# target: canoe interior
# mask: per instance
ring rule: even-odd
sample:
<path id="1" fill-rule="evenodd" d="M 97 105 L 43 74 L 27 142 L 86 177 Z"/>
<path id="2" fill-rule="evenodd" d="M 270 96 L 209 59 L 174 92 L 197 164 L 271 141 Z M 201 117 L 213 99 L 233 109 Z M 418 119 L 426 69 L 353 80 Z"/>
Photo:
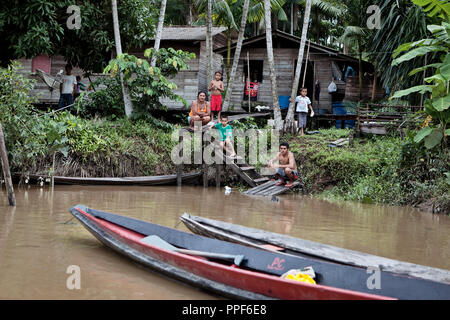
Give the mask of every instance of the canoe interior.
<path id="1" fill-rule="evenodd" d="M 142 256 L 153 259 L 152 263 L 146 265 L 163 272 L 176 278 L 182 278 L 186 281 L 201 287 L 215 291 L 228 290 L 227 294 L 233 293 L 236 297 L 247 298 L 254 298 L 307 299 L 387 299 L 385 297 L 318 285 L 312 285 L 288 280 L 258 272 L 251 271 L 209 261 L 198 257 L 194 257 L 184 254 L 169 251 L 149 245 L 140 241 L 145 235 L 143 226 L 153 228 L 152 231 L 158 231 L 159 227 L 167 233 L 167 228 L 176 233 L 180 233 L 199 238 L 205 238 L 138 220 L 92 210 L 83 206 L 77 206 L 70 209 L 73 215 L 92 233 L 104 244 L 137 261 L 142 262 Z M 192 273 L 191 277 L 186 276 L 186 271 Z M 127 227 L 120 226 L 119 222 L 125 223 Z M 168 241 L 170 236 L 163 239 Z M 210 287 L 213 282 L 213 288 Z"/>
<path id="2" fill-rule="evenodd" d="M 369 254 L 328 245 L 261 230 L 196 216 L 185 213 L 182 215 L 181 219 L 190 230 L 195 233 L 211 237 L 258 247 L 262 245 L 267 244 L 283 247 L 285 253 L 324 260 L 361 268 L 378 267 L 382 270 L 388 272 L 450 285 L 450 271 L 386 258 Z"/>
<path id="3" fill-rule="evenodd" d="M 202 251 L 212 251 L 218 253 L 240 255 L 245 256 L 241 269 L 262 272 L 269 275 L 279 276 L 291 269 L 300 269 L 311 265 L 316 272 L 318 284 L 325 286 L 355 291 L 360 293 L 405 299 L 437 299 L 450 298 L 449 286 L 435 282 L 398 275 L 380 271 L 381 287 L 376 289 L 370 288 L 367 283 L 371 274 L 367 274 L 367 269 L 327 262 L 258 249 L 193 234 L 139 220 L 103 212 L 87 208 L 88 212 L 93 216 L 123 227 L 143 235 L 156 235 L 173 245 L 180 248 Z"/>

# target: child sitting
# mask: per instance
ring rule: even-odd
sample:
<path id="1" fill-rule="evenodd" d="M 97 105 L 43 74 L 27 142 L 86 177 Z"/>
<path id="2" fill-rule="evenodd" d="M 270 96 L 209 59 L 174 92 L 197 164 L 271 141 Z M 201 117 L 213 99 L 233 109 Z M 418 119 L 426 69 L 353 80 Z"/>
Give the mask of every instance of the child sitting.
<path id="1" fill-rule="evenodd" d="M 232 135 L 232 128 L 228 123 L 228 116 L 226 115 L 221 115 L 220 122 L 216 124 L 211 124 L 209 127 L 210 130 L 213 126 L 214 127 L 219 130 L 220 147 L 221 146 L 225 151 L 227 156 L 229 154 L 230 159 L 231 158 L 236 158 L 236 154 L 233 146 Z"/>

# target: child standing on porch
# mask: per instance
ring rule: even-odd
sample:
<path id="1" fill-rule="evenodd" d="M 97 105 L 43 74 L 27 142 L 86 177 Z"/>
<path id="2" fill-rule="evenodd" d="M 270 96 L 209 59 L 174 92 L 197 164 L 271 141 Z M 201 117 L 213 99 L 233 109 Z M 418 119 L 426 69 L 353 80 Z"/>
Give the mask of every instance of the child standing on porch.
<path id="1" fill-rule="evenodd" d="M 220 71 L 216 71 L 214 75 L 214 80 L 210 82 L 210 84 L 208 90 L 211 91 L 211 99 L 210 103 L 211 107 L 211 121 L 215 122 L 214 121 L 214 112 L 218 112 L 217 120 L 220 121 L 221 117 L 222 97 L 221 93 L 224 91 L 224 85 L 222 81 L 221 80 L 222 75 Z"/>
<path id="2" fill-rule="evenodd" d="M 308 106 L 311 112 L 311 117 L 315 116 L 314 115 L 314 112 L 311 103 L 310 99 L 306 96 L 307 92 L 307 88 L 301 88 L 300 92 L 300 96 L 297 96 L 295 100 L 296 104 L 296 111 L 298 115 L 298 126 L 302 137 L 304 134 L 304 128 L 306 128 L 307 118 L 308 108 Z M 290 101 L 292 101 L 292 98 L 290 98 Z"/>

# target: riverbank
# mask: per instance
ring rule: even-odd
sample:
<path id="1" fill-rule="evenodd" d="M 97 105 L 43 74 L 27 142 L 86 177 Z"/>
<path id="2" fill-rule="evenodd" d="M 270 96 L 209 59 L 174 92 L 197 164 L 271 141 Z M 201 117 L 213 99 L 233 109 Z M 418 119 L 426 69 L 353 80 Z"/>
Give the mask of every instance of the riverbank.
<path id="1" fill-rule="evenodd" d="M 347 200 L 378 204 L 411 205 L 427 211 L 450 214 L 449 180 L 446 175 L 450 170 L 450 156 L 448 150 L 435 154 L 419 149 L 407 139 L 403 140 L 394 136 L 366 137 L 353 140 L 352 144 L 337 149 L 326 146 L 333 141 L 350 136 L 348 130 L 328 129 L 321 129 L 318 133 L 301 137 L 289 135 L 282 137 L 282 141 L 288 141 L 295 156 L 304 187 L 300 192 L 314 195 L 326 200 Z M 175 174 L 176 168 L 169 155 L 177 142 L 171 140 L 171 134 L 178 125 L 155 119 L 134 121 L 124 118 L 109 120 L 96 118 L 86 119 L 64 112 L 50 116 L 42 123 L 40 139 L 27 137 L 27 141 L 40 141 L 39 152 L 35 151 L 33 157 L 26 157 L 16 149 L 21 142 L 8 145 L 13 154 L 21 154 L 21 157 L 12 157 L 12 172 L 63 176 L 106 177 L 145 176 Z M 247 119 L 234 123 L 233 127 L 244 129 L 261 127 L 262 123 L 258 123 L 253 119 Z M 232 176 L 232 172 L 228 171 L 223 182 L 233 186 L 239 186 L 239 179 Z M 199 170 L 198 166 L 184 165 L 183 172 Z M 36 148 L 30 143 L 29 149 Z"/>
<path id="2" fill-rule="evenodd" d="M 399 137 L 393 136 L 375 136 L 353 139 L 353 143 L 340 148 L 333 148 L 326 145 L 340 138 L 345 138 L 349 136 L 349 130 L 323 129 L 317 134 L 311 135 L 286 137 L 295 155 L 299 171 L 305 185 L 303 192 L 316 195 L 321 198 L 329 200 L 348 200 L 366 203 L 401 205 L 411 205 L 426 211 L 437 213 L 450 214 L 450 182 L 446 174 L 450 172 L 450 154 L 448 149 L 438 153 L 426 152 L 413 144 L 409 138 L 403 140 Z"/>

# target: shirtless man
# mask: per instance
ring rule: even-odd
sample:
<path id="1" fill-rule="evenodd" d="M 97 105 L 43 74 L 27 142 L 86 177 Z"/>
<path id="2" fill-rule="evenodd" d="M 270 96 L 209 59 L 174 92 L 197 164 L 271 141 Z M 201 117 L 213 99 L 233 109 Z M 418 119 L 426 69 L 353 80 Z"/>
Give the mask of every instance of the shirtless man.
<path id="1" fill-rule="evenodd" d="M 289 151 L 289 145 L 286 141 L 280 144 L 280 151 L 275 158 L 269 161 L 268 166 L 269 168 L 273 168 L 277 169 L 276 175 L 281 179 L 275 184 L 278 186 L 284 185 L 284 183 L 286 188 L 291 188 L 293 185 L 295 180 L 298 179 L 298 173 L 294 155 L 293 153 Z M 273 164 L 277 159 L 280 164 Z M 285 184 L 286 178 L 289 179 L 289 183 Z"/>
<path id="2" fill-rule="evenodd" d="M 224 85 L 222 81 L 221 80 L 222 75 L 221 72 L 217 71 L 214 75 L 214 80 L 210 82 L 210 84 L 208 90 L 211 91 L 211 111 L 212 119 L 210 120 L 214 121 L 214 112 L 218 112 L 218 121 L 220 121 L 221 117 L 222 96 L 221 94 L 224 90 Z"/>

